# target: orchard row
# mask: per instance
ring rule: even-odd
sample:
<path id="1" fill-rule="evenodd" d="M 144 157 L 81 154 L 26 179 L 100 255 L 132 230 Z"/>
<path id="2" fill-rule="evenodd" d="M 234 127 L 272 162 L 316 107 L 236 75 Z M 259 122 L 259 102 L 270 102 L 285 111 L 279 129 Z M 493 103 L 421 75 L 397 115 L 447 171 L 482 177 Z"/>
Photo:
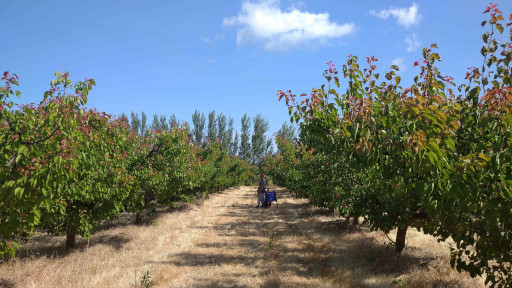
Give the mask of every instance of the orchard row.
<path id="1" fill-rule="evenodd" d="M 465 83 L 456 88 L 452 78 L 441 75 L 435 64 L 442 59 L 435 51 L 436 45 L 423 49 L 423 59 L 413 64 L 420 71 L 411 87 L 403 89 L 400 85 L 401 79 L 395 74 L 399 67 L 393 66 L 384 76 L 385 80 L 379 85 L 374 56 L 366 58 L 367 68 L 361 69 L 356 56 L 350 56 L 342 69 L 342 76 L 347 80 L 345 93 L 338 93 L 335 88 L 341 87 L 338 72 L 331 62 L 324 74 L 328 83 L 300 100 L 290 92 L 278 92 L 280 100 L 284 98 L 289 109 L 292 122 L 300 122 L 300 137 L 295 140 L 285 137 L 277 139 L 279 153 L 265 159 L 264 170 L 271 175 L 275 183 L 287 187 L 300 197 L 308 198 L 313 204 L 330 209 L 348 217 L 363 217 L 372 229 L 388 232 L 396 228 L 396 250 L 399 254 L 404 249 L 407 229 L 412 227 L 443 240 L 452 239 L 456 243 L 451 249 L 451 266 L 468 272 L 473 276 L 484 275 L 492 287 L 510 287 L 512 283 L 512 148 L 512 43 L 512 29 L 504 36 L 504 16 L 492 3 L 484 13 L 489 13 L 491 19 L 483 22 L 490 30 L 482 36 L 484 43 L 480 51 L 484 59 L 481 68 L 470 68 L 466 74 Z M 505 27 L 511 25 L 512 15 Z"/>
<path id="2" fill-rule="evenodd" d="M 18 84 L 18 77 L 5 72 L 1 80 L 5 84 L 0 91 L 0 256 L 8 252 L 13 257 L 19 246 L 19 240 L 26 240 L 37 229 L 53 234 L 66 233 L 66 248 L 73 248 L 77 234 L 87 238 L 103 219 L 114 219 L 123 211 L 134 213 L 137 219 L 146 211 L 153 211 L 158 204 L 172 207 L 179 202 L 188 201 L 231 186 L 245 184 L 253 180 L 254 170 L 246 161 L 228 154 L 229 150 L 218 141 L 207 141 L 199 146 L 190 139 L 187 124 L 169 126 L 162 130 L 149 130 L 142 136 L 131 129 L 125 118 L 116 118 L 102 112 L 84 108 L 89 92 L 95 84 L 93 78 L 73 84 L 68 73 L 56 73 L 57 78 L 51 82 L 51 89 L 46 92 L 40 104 L 19 105 L 9 101 L 9 97 L 21 95 L 11 87 Z"/>

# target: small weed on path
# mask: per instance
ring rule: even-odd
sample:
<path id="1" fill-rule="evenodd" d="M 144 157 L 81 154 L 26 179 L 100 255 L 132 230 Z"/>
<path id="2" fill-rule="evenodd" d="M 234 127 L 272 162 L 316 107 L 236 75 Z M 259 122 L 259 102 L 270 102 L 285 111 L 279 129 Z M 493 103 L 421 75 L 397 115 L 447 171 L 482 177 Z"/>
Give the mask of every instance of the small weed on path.
<path id="1" fill-rule="evenodd" d="M 268 243 L 267 250 L 270 250 L 271 249 L 275 239 L 276 233 L 275 229 L 277 225 L 276 223 L 273 223 L 268 225 L 268 229 L 267 236 L 269 239 Z"/>
<path id="2" fill-rule="evenodd" d="M 150 271 L 151 270 L 147 270 L 143 275 L 140 282 L 140 288 L 149 288 L 154 286 L 153 280 L 151 279 L 152 277 Z"/>

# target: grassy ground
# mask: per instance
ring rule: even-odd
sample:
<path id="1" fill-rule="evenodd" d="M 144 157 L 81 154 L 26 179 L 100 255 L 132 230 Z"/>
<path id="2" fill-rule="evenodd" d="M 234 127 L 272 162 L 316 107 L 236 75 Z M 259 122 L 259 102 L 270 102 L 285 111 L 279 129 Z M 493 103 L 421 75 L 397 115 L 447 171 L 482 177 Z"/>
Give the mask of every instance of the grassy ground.
<path id="1" fill-rule="evenodd" d="M 280 205 L 264 209 L 254 208 L 256 203 L 255 186 L 227 190 L 206 200 L 202 205 L 188 205 L 174 212 L 159 212 L 155 219 L 142 225 L 126 224 L 126 219 L 104 225 L 89 239 L 78 239 L 78 249 L 66 255 L 63 248 L 64 238 L 38 234 L 22 246 L 17 259 L 0 263 L 0 287 L 139 287 L 150 286 L 150 282 L 156 287 L 416 287 L 484 287 L 482 279 L 473 279 L 450 269 L 447 243 L 438 243 L 434 238 L 409 229 L 406 250 L 399 256 L 395 255 L 394 250 L 385 234 L 381 232 L 371 232 L 364 226 L 355 226 L 309 205 L 306 200 L 292 198 L 290 193 L 282 190 L 278 191 Z"/>

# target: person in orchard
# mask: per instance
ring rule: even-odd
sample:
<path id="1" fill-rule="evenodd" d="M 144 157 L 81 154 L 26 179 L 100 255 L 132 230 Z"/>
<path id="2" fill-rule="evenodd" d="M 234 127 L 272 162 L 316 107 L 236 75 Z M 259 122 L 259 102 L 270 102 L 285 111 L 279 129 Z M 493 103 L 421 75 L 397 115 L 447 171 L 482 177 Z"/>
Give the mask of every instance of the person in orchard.
<path id="1" fill-rule="evenodd" d="M 263 208 L 263 206 L 264 198 L 266 185 L 266 181 L 264 178 L 264 174 L 260 174 L 260 179 L 257 191 L 257 196 L 258 200 L 257 205 L 256 207 L 260 207 L 260 202 Z"/>

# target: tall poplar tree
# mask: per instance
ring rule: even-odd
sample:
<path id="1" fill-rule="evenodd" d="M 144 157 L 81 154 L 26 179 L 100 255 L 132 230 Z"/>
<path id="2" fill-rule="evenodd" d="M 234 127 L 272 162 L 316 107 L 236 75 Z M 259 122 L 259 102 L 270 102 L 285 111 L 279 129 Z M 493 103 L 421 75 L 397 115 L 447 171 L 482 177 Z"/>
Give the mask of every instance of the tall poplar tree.
<path id="1" fill-rule="evenodd" d="M 208 120 L 209 120 L 208 125 L 207 137 L 209 138 L 209 141 L 216 141 L 217 139 L 218 134 L 217 133 L 217 123 L 215 115 L 215 110 L 214 110 L 209 113 Z"/>
<path id="2" fill-rule="evenodd" d="M 206 118 L 204 114 L 199 112 L 200 111 L 196 110 L 192 116 L 192 121 L 194 126 L 193 133 L 192 132 L 193 136 L 195 142 L 199 144 L 203 144 L 204 138 L 204 134 Z"/>
<path id="3" fill-rule="evenodd" d="M 140 124 L 140 119 L 138 113 L 133 113 L 135 112 L 131 111 L 131 121 L 130 126 L 133 131 L 138 134 L 139 134 Z"/>
<path id="4" fill-rule="evenodd" d="M 297 137 L 295 127 L 290 123 L 284 122 L 279 130 L 278 129 L 277 136 L 278 136 L 282 138 L 285 138 L 290 141 Z"/>
<path id="5" fill-rule="evenodd" d="M 246 115 L 248 114 L 244 114 L 243 118 L 241 120 L 241 138 L 239 150 L 239 154 L 241 158 L 247 161 L 250 161 L 252 157 L 250 156 L 252 155 L 250 139 L 251 133 L 250 129 L 251 123 L 251 119 Z"/>
<path id="6" fill-rule="evenodd" d="M 169 120 L 169 123 L 171 127 L 178 127 L 179 125 L 179 121 L 175 115 L 173 114 L 172 114 Z"/>
<path id="7" fill-rule="evenodd" d="M 127 122 L 129 121 L 127 115 L 123 112 L 119 118 Z"/>
<path id="8" fill-rule="evenodd" d="M 160 122 L 159 117 L 156 113 L 153 116 L 153 120 L 151 126 L 150 124 L 150 129 L 153 130 L 162 130 L 160 126 Z"/>
<path id="9" fill-rule="evenodd" d="M 225 136 L 223 140 L 223 146 L 227 149 L 229 154 L 231 155 L 235 155 L 232 152 L 232 143 L 234 139 L 233 140 L 234 124 L 234 119 L 231 117 L 229 117 L 228 128 L 225 134 Z"/>
<path id="10" fill-rule="evenodd" d="M 167 121 L 167 117 L 164 115 L 160 115 L 159 119 L 160 125 L 161 130 L 169 130 L 169 125 Z"/>
<path id="11" fill-rule="evenodd" d="M 223 147 L 227 147 L 225 144 L 226 139 L 227 137 L 226 132 L 227 134 L 227 122 L 226 117 L 223 113 L 219 114 L 217 118 L 218 132 L 218 137 Z"/>
<path id="12" fill-rule="evenodd" d="M 254 125 L 251 144 L 252 144 L 252 163 L 256 164 L 261 162 L 265 155 L 271 148 L 271 140 L 269 143 L 265 134 L 269 129 L 269 123 L 259 114 L 254 118 L 253 125 Z"/>
<path id="13" fill-rule="evenodd" d="M 292 141 L 297 137 L 295 127 L 291 123 L 289 124 L 285 122 L 284 122 L 281 127 L 278 131 L 276 136 L 281 138 L 286 139 L 289 141 Z M 277 150 L 279 153 L 281 152 L 278 147 Z"/>
<path id="14" fill-rule="evenodd" d="M 232 142 L 231 141 L 230 152 L 232 156 L 233 156 L 237 155 L 239 146 L 239 136 L 238 131 L 235 131 L 235 136 Z"/>
<path id="15" fill-rule="evenodd" d="M 141 115 L 141 117 L 139 129 L 140 133 L 141 136 L 145 136 L 147 132 L 148 127 L 147 124 L 147 116 L 142 110 Z"/>

